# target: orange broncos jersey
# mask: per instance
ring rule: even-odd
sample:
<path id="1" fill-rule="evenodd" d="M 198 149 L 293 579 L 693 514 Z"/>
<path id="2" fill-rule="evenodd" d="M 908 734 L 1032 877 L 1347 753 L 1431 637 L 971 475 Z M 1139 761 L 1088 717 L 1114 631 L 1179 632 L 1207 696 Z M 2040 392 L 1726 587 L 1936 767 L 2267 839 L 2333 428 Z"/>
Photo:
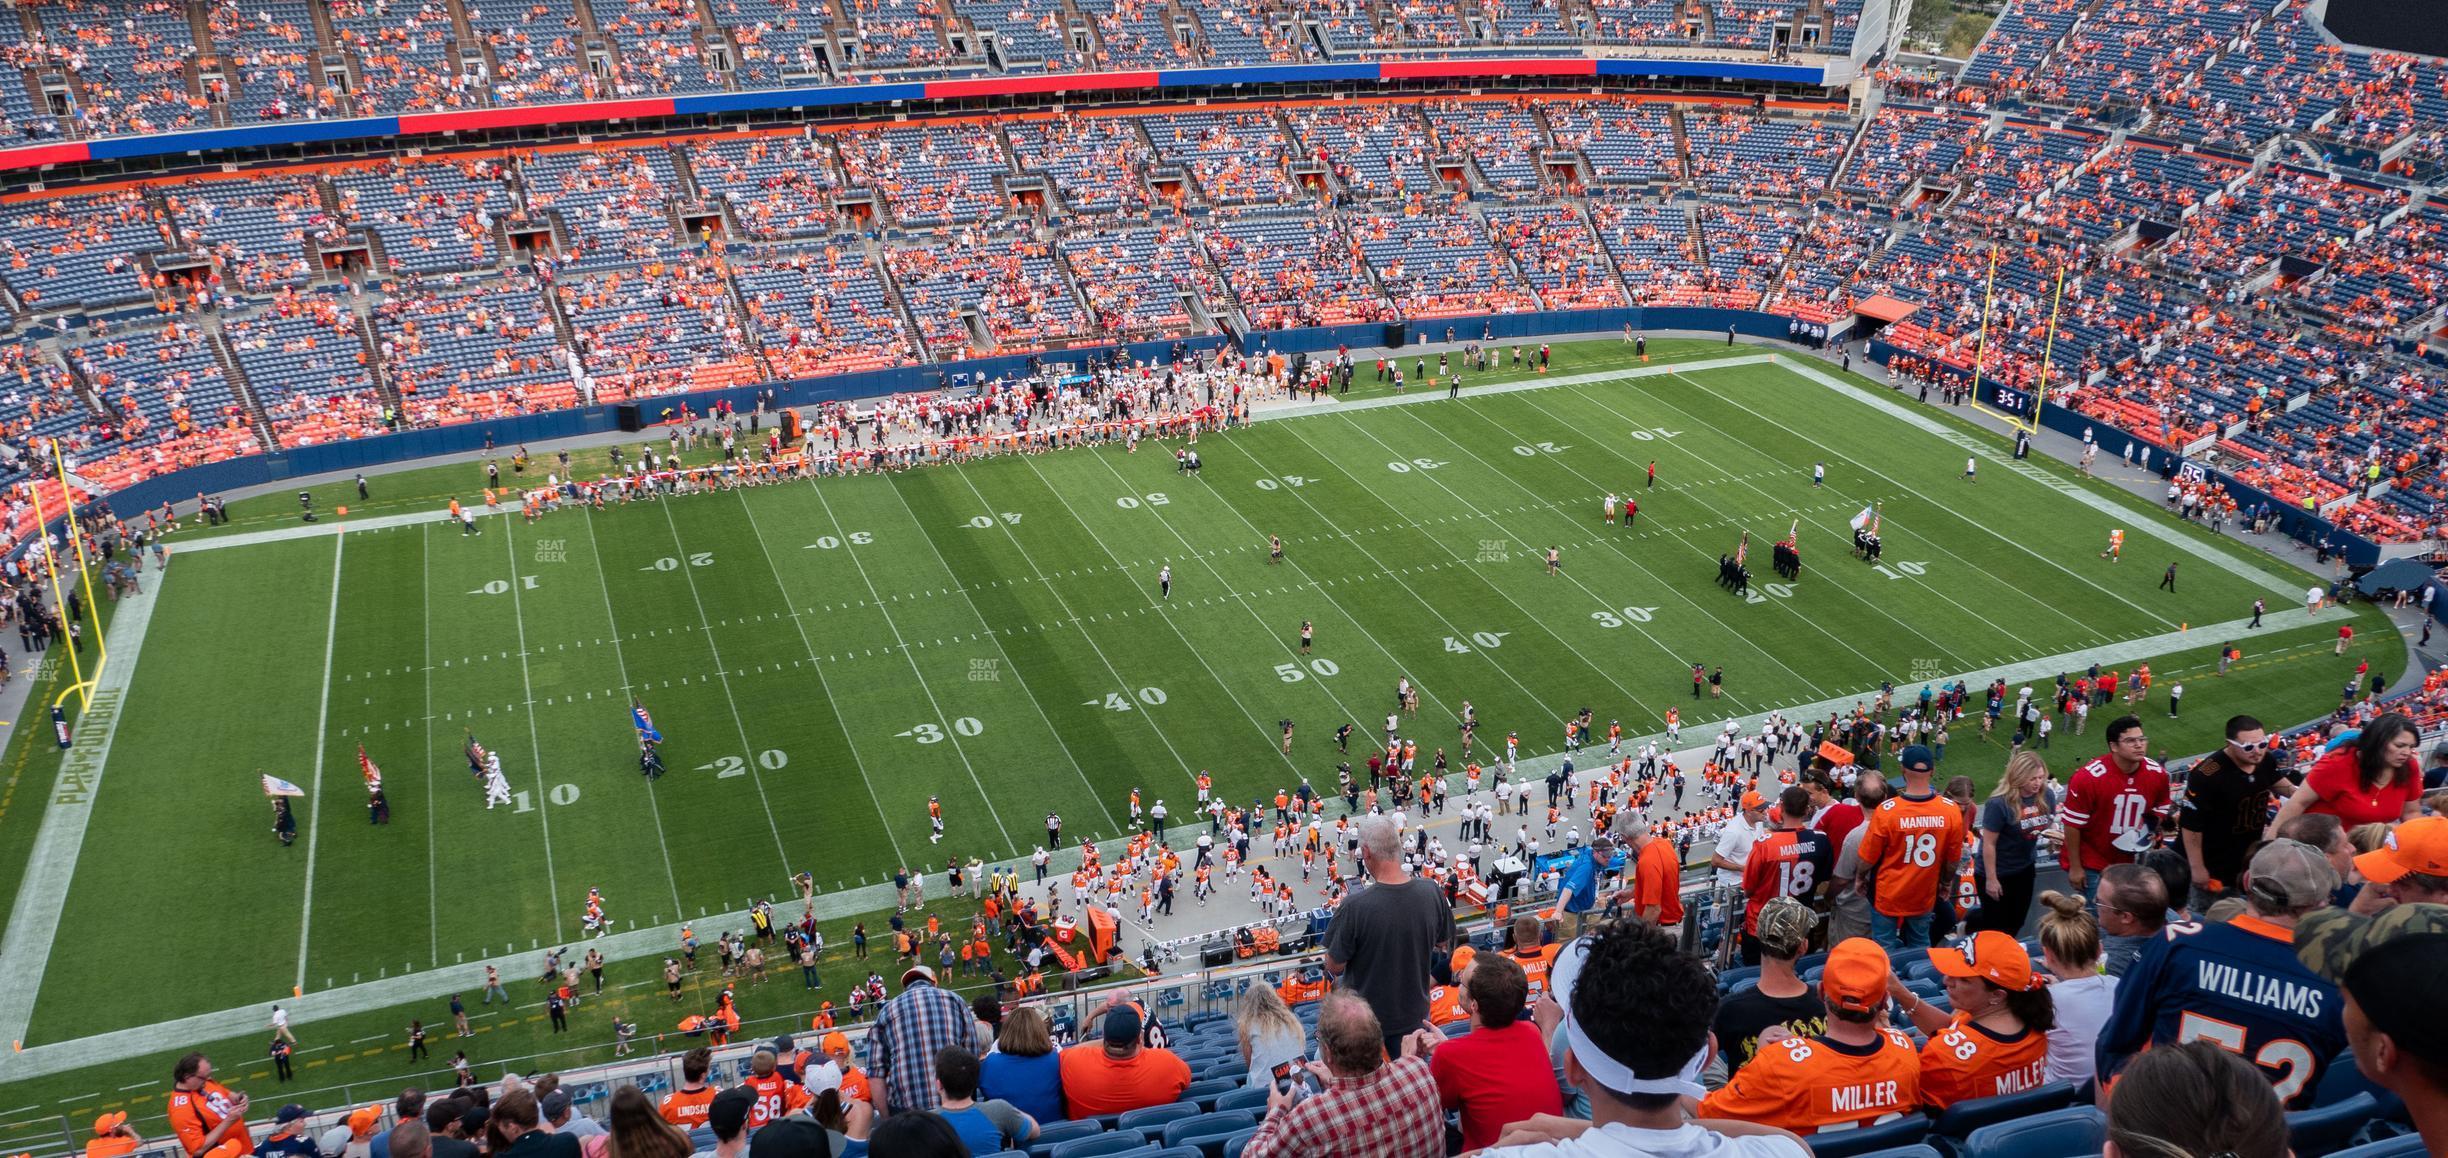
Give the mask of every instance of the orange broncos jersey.
<path id="1" fill-rule="evenodd" d="M 1929 1107 L 1942 1110 L 1957 1102 L 2028 1091 L 2047 1082 L 2048 1035 L 2027 1029 L 2013 1038 L 2000 1038 L 1959 1013 L 1955 1024 L 1931 1038 L 1920 1054 L 1922 1102 Z"/>
<path id="2" fill-rule="evenodd" d="M 694 1090 L 680 1090 L 667 1095 L 660 1104 L 660 1115 L 667 1122 L 685 1131 L 708 1124 L 711 1103 L 718 1091 L 710 1085 Z"/>
<path id="3" fill-rule="evenodd" d="M 1886 1028 L 1877 1043 L 1865 1048 L 1842 1046 L 1821 1037 L 1791 1038 L 1763 1047 L 1728 1083 L 1701 1102 L 1700 1118 L 1733 1118 L 1774 1126 L 1801 1134 L 1877 1123 L 1919 1110 L 1921 1062 L 1907 1034 Z"/>
<path id="4" fill-rule="evenodd" d="M 805 1088 L 777 1073 L 760 1077 L 750 1075 L 741 1084 L 756 1095 L 748 1119 L 748 1128 L 754 1131 L 774 1119 L 786 1116 L 806 1107 L 812 1100 Z"/>
<path id="5" fill-rule="evenodd" d="M 1877 912 L 1894 917 L 1914 917 L 1929 914 L 1936 906 L 1942 874 L 1952 872 L 1967 839 L 1965 822 L 1958 805 L 1940 794 L 1917 800 L 1901 794 L 1889 797 L 1871 812 L 1858 854 L 1865 865 L 1875 865 L 1874 898 Z"/>
<path id="6" fill-rule="evenodd" d="M 226 1087 L 207 1079 L 199 1090 L 191 1091 L 173 1091 L 169 1096 L 166 1113 L 173 1131 L 191 1158 L 198 1158 L 207 1153 L 203 1143 L 212 1130 L 220 1125 L 234 1107 L 234 1096 Z M 242 1121 L 232 1126 L 210 1153 L 242 1155 L 252 1150 L 254 1144 L 247 1128 Z"/>

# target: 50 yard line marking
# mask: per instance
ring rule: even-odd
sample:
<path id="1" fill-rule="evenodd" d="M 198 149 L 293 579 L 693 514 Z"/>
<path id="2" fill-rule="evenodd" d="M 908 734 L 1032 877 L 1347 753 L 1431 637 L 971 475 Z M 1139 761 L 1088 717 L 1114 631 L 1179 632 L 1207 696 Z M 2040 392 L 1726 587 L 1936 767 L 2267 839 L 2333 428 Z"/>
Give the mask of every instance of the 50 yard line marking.
<path id="1" fill-rule="evenodd" d="M 318 714 L 312 784 L 309 790 L 308 849 L 304 880 L 296 985 L 301 992 L 306 979 L 307 954 L 311 925 L 316 854 L 318 848 L 320 788 L 327 744 L 326 731 L 331 694 L 329 684 L 336 640 L 337 610 L 346 535 L 332 536 L 335 545 L 322 675 L 322 692 Z"/>
<path id="2" fill-rule="evenodd" d="M 524 700 L 522 707 L 529 724 L 534 772 L 539 792 L 538 815 L 542 830 L 542 846 L 547 865 L 547 886 L 550 891 L 555 924 L 555 940 L 562 939 L 563 922 L 560 909 L 557 876 L 554 868 L 550 832 L 550 787 L 543 774 L 539 731 L 537 725 L 524 630 L 523 609 L 516 560 L 515 538 L 505 521 L 502 531 L 511 575 L 510 583 L 520 662 Z"/>

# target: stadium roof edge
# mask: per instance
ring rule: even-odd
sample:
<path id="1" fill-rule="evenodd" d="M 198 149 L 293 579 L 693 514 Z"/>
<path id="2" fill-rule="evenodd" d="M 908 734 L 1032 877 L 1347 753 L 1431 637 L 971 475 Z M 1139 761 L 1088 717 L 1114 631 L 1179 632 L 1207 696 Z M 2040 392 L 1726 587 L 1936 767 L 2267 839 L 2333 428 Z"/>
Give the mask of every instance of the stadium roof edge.
<path id="1" fill-rule="evenodd" d="M 1120 72 L 1030 74 L 867 85 L 846 85 L 431 112 L 332 120 L 287 120 L 224 128 L 0 148 L 0 172 L 22 172 L 54 165 L 392 137 L 407 138 L 460 132 L 888 102 L 946 102 L 987 96 L 1198 89 L 1240 85 L 1412 80 L 1589 77 L 1644 77 L 1822 85 L 1829 83 L 1828 65 L 1657 58 L 1523 57 L 1249 66 Z"/>

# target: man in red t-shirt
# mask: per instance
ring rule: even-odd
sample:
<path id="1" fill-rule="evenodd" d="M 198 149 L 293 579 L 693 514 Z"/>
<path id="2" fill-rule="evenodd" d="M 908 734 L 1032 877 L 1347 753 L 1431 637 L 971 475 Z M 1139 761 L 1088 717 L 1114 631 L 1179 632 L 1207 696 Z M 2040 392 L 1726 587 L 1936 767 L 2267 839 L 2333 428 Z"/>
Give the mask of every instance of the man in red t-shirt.
<path id="1" fill-rule="evenodd" d="M 1539 1114 L 1562 1114 L 1561 1098 L 1554 1081 L 1524 1081 L 1521 1075 L 1542 1072 L 1550 1063 L 1548 1049 L 1535 1024 L 1521 1018 L 1527 999 L 1527 977 L 1518 962 L 1502 954 L 1485 953 L 1476 955 L 1461 979 L 1462 1006 L 1469 1014 L 1470 1031 L 1458 1037 L 1431 1043 L 1430 1068 L 1444 1108 L 1460 1112 L 1464 1150 L 1476 1150 L 1493 1144 L 1507 1125 Z"/>
<path id="2" fill-rule="evenodd" d="M 1865 820 L 1866 812 L 1858 802 L 1840 792 L 1834 780 L 1832 770 L 1820 767 L 1815 760 L 1813 766 L 1802 775 L 1799 784 L 1808 794 L 1812 811 L 1811 826 L 1826 835 L 1832 846 L 1841 848 L 1847 836 Z"/>
<path id="3" fill-rule="evenodd" d="M 2093 895 L 2092 875 L 2111 865 L 2133 862 L 2157 822 L 2170 813 L 2170 781 L 2161 765 L 2148 757 L 2148 740 L 2140 720 L 2128 714 L 2107 724 L 2108 752 L 2079 768 L 2070 779 L 2061 815 L 2066 834 L 2060 855 L 2071 885 L 2088 897 Z"/>

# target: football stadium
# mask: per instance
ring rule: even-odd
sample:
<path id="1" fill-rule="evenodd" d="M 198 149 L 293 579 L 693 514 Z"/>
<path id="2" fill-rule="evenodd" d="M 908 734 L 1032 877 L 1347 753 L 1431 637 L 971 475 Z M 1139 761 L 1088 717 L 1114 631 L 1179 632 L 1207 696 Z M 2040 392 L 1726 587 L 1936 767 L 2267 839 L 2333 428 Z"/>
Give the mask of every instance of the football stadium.
<path id="1" fill-rule="evenodd" d="M 2389 0 L 2008 0 L 2000 6 L 1863 0 L 530 0 L 19 0 L 0 40 L 0 362 L 10 649 L 0 645 L 0 1153 L 38 1158 L 668 1158 L 1597 1155 L 2405 1155 L 2448 1152 L 2448 1031 L 2427 986 L 2448 964 L 2448 646 L 2435 647 L 2448 521 L 2448 64 L 2420 7 Z"/>

